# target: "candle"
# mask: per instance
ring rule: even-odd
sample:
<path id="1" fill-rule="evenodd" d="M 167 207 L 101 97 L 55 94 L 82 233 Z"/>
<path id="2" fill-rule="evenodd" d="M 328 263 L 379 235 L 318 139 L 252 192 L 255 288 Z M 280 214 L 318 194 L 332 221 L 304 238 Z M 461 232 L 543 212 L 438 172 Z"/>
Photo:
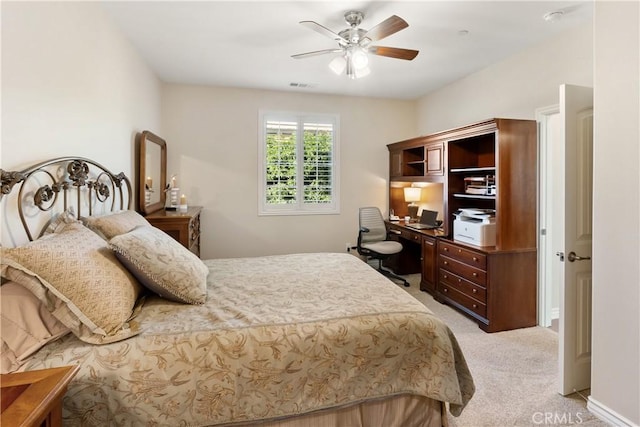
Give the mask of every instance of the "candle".
<path id="1" fill-rule="evenodd" d="M 147 177 L 146 182 L 146 184 L 148 188 L 152 188 L 152 179 L 151 177 Z"/>
<path id="2" fill-rule="evenodd" d="M 187 203 L 186 197 L 183 193 L 180 198 L 180 204 L 182 205 L 186 205 Z"/>

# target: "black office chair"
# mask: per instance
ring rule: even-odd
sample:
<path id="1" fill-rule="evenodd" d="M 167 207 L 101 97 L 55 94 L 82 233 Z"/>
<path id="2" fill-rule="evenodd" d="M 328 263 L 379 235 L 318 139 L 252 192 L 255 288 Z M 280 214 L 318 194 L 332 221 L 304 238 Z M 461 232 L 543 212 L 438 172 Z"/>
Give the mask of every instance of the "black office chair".
<path id="1" fill-rule="evenodd" d="M 388 234 L 384 220 L 380 211 L 377 207 L 364 207 L 359 209 L 359 232 L 357 242 L 357 252 L 363 256 L 378 260 L 378 271 L 389 278 L 399 280 L 407 287 L 411 285 L 405 279 L 388 270 L 382 268 L 382 260 L 387 258 L 402 251 L 403 247 L 398 241 L 387 240 Z"/>

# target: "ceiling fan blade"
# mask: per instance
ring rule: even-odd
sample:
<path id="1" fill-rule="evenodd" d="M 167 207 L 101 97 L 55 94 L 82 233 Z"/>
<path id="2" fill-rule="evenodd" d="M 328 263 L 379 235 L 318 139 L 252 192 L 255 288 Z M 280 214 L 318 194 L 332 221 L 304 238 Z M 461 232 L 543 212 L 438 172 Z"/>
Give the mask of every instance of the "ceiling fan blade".
<path id="1" fill-rule="evenodd" d="M 397 59 L 412 60 L 418 55 L 419 51 L 415 50 L 399 48 L 379 46 L 369 46 L 367 49 L 368 52 L 372 54 L 389 57 Z"/>
<path id="2" fill-rule="evenodd" d="M 316 51 L 309 52 L 298 54 L 297 54 L 291 56 L 296 59 L 300 59 L 315 56 L 332 53 L 339 53 L 343 52 L 343 49 L 335 48 L 337 49 L 328 49 Z"/>
<path id="3" fill-rule="evenodd" d="M 348 42 L 347 40 L 338 34 L 327 28 L 313 21 L 301 21 L 300 24 L 317 32 L 341 43 L 347 44 Z"/>
<path id="4" fill-rule="evenodd" d="M 374 27 L 369 30 L 363 35 L 363 39 L 367 39 L 371 41 L 375 41 L 380 40 L 393 34 L 407 27 L 408 27 L 408 23 L 401 18 L 395 15 L 393 15 Z"/>

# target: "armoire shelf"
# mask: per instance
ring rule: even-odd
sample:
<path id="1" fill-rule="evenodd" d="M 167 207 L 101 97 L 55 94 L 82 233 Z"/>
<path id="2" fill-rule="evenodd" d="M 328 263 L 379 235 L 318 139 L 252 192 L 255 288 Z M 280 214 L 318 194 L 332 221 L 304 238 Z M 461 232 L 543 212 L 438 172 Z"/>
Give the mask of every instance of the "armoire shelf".
<path id="1" fill-rule="evenodd" d="M 496 167 L 472 167 L 468 168 L 455 168 L 450 170 L 449 172 L 454 173 L 469 173 L 482 172 L 486 172 L 495 171 Z"/>
<path id="2" fill-rule="evenodd" d="M 497 196 L 487 195 L 478 195 L 474 194 L 458 193 L 451 195 L 456 198 L 470 199 L 487 200 L 495 200 Z"/>

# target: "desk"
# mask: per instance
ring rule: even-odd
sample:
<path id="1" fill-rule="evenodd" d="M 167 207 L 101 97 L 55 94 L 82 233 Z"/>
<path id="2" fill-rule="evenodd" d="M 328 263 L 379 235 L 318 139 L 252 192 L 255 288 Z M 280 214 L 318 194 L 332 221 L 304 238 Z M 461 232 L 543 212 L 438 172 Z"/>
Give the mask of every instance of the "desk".
<path id="1" fill-rule="evenodd" d="M 421 273 L 420 289 L 435 294 L 437 278 L 437 245 L 438 237 L 444 236 L 444 232 L 440 229 L 431 229 L 419 230 L 406 226 L 404 221 L 385 221 L 391 239 L 399 241 L 403 246 L 402 252 L 390 258 L 386 261 L 385 266 L 392 269 L 398 275 Z"/>

